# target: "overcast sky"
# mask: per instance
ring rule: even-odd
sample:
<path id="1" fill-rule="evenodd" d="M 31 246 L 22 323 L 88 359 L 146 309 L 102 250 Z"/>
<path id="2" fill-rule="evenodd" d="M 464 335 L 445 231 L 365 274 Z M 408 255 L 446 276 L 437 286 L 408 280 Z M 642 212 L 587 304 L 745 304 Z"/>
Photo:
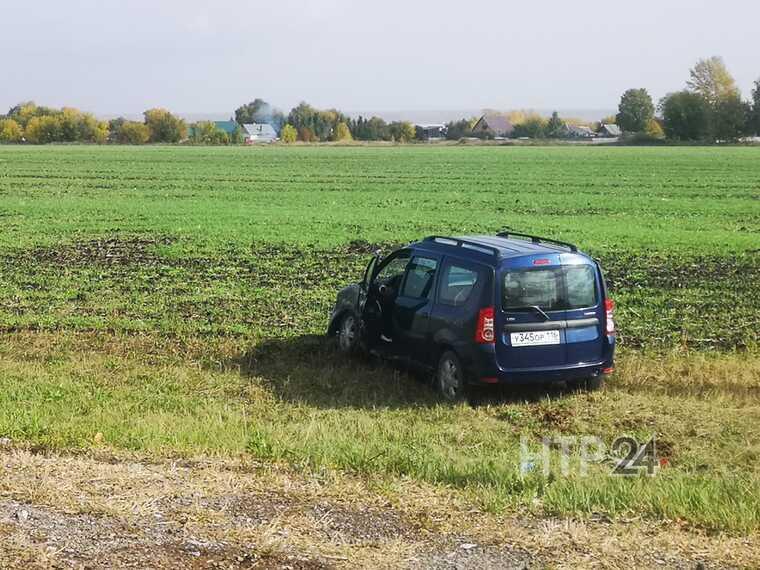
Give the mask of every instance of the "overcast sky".
<path id="1" fill-rule="evenodd" d="M 756 0 L 637 0 L 536 0 L 516 2 L 505 0 L 183 0 L 28 0 L 2 3 L 0 110 L 26 99 L 53 106 L 71 105 L 100 114 L 138 114 L 148 107 L 162 106 L 181 113 L 225 112 L 259 96 L 286 110 L 299 101 L 348 110 L 501 109 L 530 108 L 545 109 L 616 108 L 621 92 L 630 87 L 646 87 L 655 98 L 683 87 L 689 69 L 699 57 L 722 55 L 746 97 L 760 73 L 760 3 Z"/>

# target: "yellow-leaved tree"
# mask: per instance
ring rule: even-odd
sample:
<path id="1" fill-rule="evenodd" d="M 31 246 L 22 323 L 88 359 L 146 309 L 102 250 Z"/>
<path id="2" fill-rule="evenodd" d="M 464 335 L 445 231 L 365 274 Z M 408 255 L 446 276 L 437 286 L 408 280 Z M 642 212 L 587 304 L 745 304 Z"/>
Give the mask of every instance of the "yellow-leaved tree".
<path id="1" fill-rule="evenodd" d="M 339 122 L 335 127 L 332 137 L 334 141 L 351 141 L 353 137 L 348 126 L 345 122 Z"/>
<path id="2" fill-rule="evenodd" d="M 20 125 L 14 119 L 5 119 L 0 121 L 0 142 L 7 143 L 16 143 L 21 141 L 23 137 L 23 131 Z"/>
<path id="3" fill-rule="evenodd" d="M 289 124 L 285 124 L 282 129 L 280 136 L 281 141 L 285 143 L 293 143 L 297 141 L 298 135 L 297 131 L 293 125 Z"/>

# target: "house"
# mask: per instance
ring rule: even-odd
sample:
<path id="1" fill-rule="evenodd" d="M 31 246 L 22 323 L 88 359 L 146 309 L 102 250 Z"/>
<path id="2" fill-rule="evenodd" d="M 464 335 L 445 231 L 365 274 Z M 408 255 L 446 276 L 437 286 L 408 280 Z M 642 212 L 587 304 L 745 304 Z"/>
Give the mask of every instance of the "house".
<path id="1" fill-rule="evenodd" d="M 229 140 L 235 142 L 240 132 L 240 127 L 236 121 L 232 120 L 226 121 L 210 121 L 213 123 L 217 130 L 224 132 L 229 138 Z M 197 126 L 191 125 L 188 130 L 188 137 L 193 140 L 196 136 Z"/>
<path id="2" fill-rule="evenodd" d="M 425 124 L 423 125 L 419 124 L 415 126 L 417 140 L 433 141 L 445 139 L 447 132 L 446 124 Z"/>
<path id="3" fill-rule="evenodd" d="M 248 124 L 244 124 L 243 128 L 245 135 L 245 140 L 246 144 L 263 143 L 270 143 L 276 141 L 278 137 L 274 128 L 269 123 L 252 123 Z"/>
<path id="4" fill-rule="evenodd" d="M 602 123 L 598 132 L 598 136 L 606 138 L 616 138 L 622 136 L 622 131 L 618 125 L 614 124 L 608 124 Z"/>
<path id="5" fill-rule="evenodd" d="M 506 138 L 512 135 L 514 127 L 505 115 L 489 114 L 481 117 L 473 127 L 472 132 L 475 136 L 499 138 Z"/>
<path id="6" fill-rule="evenodd" d="M 568 138 L 579 139 L 590 139 L 595 137 L 596 133 L 590 128 L 586 126 L 571 125 L 567 125 L 565 131 L 566 129 L 566 135 Z"/>

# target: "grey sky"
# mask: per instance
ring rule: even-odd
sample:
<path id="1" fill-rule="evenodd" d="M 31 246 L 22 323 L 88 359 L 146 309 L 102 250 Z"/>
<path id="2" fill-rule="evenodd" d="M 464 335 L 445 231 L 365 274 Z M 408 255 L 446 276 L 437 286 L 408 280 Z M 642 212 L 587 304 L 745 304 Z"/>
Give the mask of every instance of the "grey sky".
<path id="1" fill-rule="evenodd" d="M 622 1 L 618 0 L 534 0 L 527 2 L 484 0 L 273 0 L 266 2 L 251 0 L 52 0 L 2 3 L 0 110 L 27 99 L 54 106 L 72 105 L 101 114 L 135 114 L 154 105 L 185 113 L 228 111 L 258 96 L 286 110 L 299 101 L 351 110 L 522 108 L 614 108 L 626 87 L 646 87 L 655 98 L 684 86 L 689 69 L 699 57 L 722 55 L 746 97 L 760 73 L 760 49 L 757 42 L 760 3 L 755 0 L 657 0 Z"/>

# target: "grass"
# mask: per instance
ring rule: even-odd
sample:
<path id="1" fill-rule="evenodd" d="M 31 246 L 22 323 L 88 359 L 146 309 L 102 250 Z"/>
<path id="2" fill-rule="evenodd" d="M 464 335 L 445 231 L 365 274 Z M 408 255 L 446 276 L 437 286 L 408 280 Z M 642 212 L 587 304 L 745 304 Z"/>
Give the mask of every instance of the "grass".
<path id="1" fill-rule="evenodd" d="M 165 456 L 242 456 L 289 465 L 307 472 L 344 472 L 380 482 L 410 479 L 457 492 L 483 509 L 544 515 L 643 517 L 747 535 L 760 531 L 760 429 L 758 337 L 760 265 L 757 236 L 760 229 L 760 150 L 751 148 L 516 148 L 400 147 L 378 148 L 176 148 L 0 147 L 0 378 L 0 434 L 22 445 L 59 450 L 104 448 Z M 436 233 L 493 232 L 506 226 L 571 240 L 601 259 L 616 298 L 622 350 L 616 377 L 605 392 L 590 394 L 536 389 L 479 394 L 472 405 L 444 406 L 425 384 L 387 366 L 340 359 L 320 336 L 337 289 L 360 275 L 370 251 Z M 669 464 L 654 478 L 609 477 L 611 458 L 592 466 L 588 478 L 519 474 L 521 435 L 536 443 L 545 435 L 596 435 L 608 444 L 622 433 L 644 440 L 654 433 Z"/>

